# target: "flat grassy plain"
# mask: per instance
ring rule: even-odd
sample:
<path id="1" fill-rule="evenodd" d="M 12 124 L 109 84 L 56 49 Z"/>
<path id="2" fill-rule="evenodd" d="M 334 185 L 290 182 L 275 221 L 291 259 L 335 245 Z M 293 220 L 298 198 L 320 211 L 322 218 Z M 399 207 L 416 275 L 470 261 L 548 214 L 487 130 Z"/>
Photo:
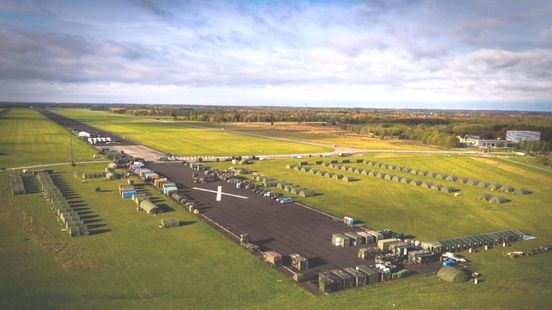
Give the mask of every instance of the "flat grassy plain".
<path id="1" fill-rule="evenodd" d="M 209 128 L 196 128 L 180 126 L 168 121 L 158 121 L 126 115 L 120 115 L 106 112 L 81 109 L 56 109 L 55 112 L 61 115 L 78 120 L 92 126 L 112 132 L 162 152 L 190 156 L 213 156 L 273 154 L 316 153 L 330 151 L 329 148 L 255 137 L 247 137 Z"/>
<path id="2" fill-rule="evenodd" d="M 41 194 L 11 196 L 8 171 L 0 173 L 0 308 L 67 308 L 142 308 L 193 309 L 234 308 L 274 309 L 278 308 L 325 309 L 408 308 L 548 308 L 551 289 L 552 260 L 549 253 L 512 260 L 504 257 L 502 247 L 465 256 L 472 261 L 472 270 L 482 273 L 484 281 L 479 285 L 445 283 L 433 275 L 408 277 L 381 285 L 345 291 L 327 296 L 314 297 L 212 228 L 148 187 L 143 188 L 160 204 L 173 210 L 163 215 L 151 216 L 136 211 L 132 202 L 118 197 L 116 187 L 124 181 L 89 180 L 83 184 L 72 173 L 104 171 L 105 163 L 54 168 L 58 176 L 71 187 L 89 210 L 95 225 L 106 232 L 84 237 L 70 238 L 60 227 Z M 491 158 L 448 156 L 422 156 L 383 154 L 363 157 L 381 161 L 519 187 L 524 186 L 533 193 L 526 196 L 511 196 L 512 202 L 498 206 L 478 201 L 476 196 L 483 192 L 480 188 L 452 183 L 461 189 L 462 197 L 350 173 L 343 173 L 359 177 L 359 181 L 348 183 L 285 169 L 285 164 L 295 160 L 257 161 L 247 168 L 277 178 L 320 191 L 322 195 L 301 200 L 307 204 L 338 216 L 350 215 L 374 227 L 401 230 L 423 240 L 432 240 L 500 229 L 516 228 L 534 235 L 537 239 L 513 244 L 510 249 L 525 249 L 552 243 L 550 194 L 551 175 L 547 172 Z M 177 218 L 187 225 L 165 231 L 157 227 L 162 216 Z M 213 163 L 212 166 L 227 167 L 229 163 Z M 40 154 L 36 152 L 33 161 L 40 162 Z M 94 191 L 97 186 L 101 186 L 102 192 Z M 426 179 L 435 183 L 449 182 Z"/>
<path id="3" fill-rule="evenodd" d="M 322 144 L 363 149 L 380 150 L 438 150 L 442 148 L 436 146 L 423 144 L 415 141 L 394 139 L 383 139 L 352 133 L 346 133 L 338 127 L 334 126 L 324 125 L 317 123 L 275 122 L 273 126 L 268 123 L 236 123 L 224 124 L 230 129 L 237 132 L 249 133 L 282 138 L 289 138 Z"/>
<path id="4" fill-rule="evenodd" d="M 31 165 L 70 162 L 71 158 L 70 153 L 70 143 L 72 135 L 61 127 L 53 123 L 39 112 L 33 109 L 10 109 L 0 117 L 0 166 L 5 168 Z M 73 152 L 75 161 L 94 161 L 93 155 L 97 153 L 93 148 L 73 136 Z"/>

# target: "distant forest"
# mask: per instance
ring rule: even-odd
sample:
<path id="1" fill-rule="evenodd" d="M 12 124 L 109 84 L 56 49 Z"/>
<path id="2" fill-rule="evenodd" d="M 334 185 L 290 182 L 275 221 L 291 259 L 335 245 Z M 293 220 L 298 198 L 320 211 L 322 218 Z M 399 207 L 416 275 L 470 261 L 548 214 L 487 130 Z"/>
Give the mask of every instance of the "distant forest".
<path id="1" fill-rule="evenodd" d="M 457 136 L 463 136 L 467 134 L 477 135 L 490 139 L 499 138 L 504 139 L 507 130 L 533 130 L 541 132 L 541 143 L 526 143 L 520 147 L 531 152 L 542 153 L 549 152 L 552 139 L 552 114 L 523 112 L 436 111 L 348 109 L 329 109 L 317 108 L 311 109 L 287 108 L 239 107 L 162 107 L 148 108 L 137 106 L 130 107 L 96 106 L 91 109 L 110 111 L 116 113 L 155 117 L 171 117 L 175 119 L 190 121 L 221 122 L 318 122 L 333 126 L 355 133 L 372 135 L 383 139 L 392 138 L 416 140 L 424 143 L 446 147 L 454 147 L 459 146 Z"/>

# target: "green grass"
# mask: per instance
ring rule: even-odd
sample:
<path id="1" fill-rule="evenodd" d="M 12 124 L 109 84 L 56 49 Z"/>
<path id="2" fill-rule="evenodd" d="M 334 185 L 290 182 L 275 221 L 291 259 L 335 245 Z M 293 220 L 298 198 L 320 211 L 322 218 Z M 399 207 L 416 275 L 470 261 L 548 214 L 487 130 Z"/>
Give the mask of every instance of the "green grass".
<path id="1" fill-rule="evenodd" d="M 192 224 L 167 230 L 157 227 L 162 216 L 151 216 L 136 211 L 132 202 L 118 197 L 116 190 L 121 181 L 88 180 L 85 184 L 73 177 L 73 173 L 102 171 L 106 164 L 54 167 L 96 217 L 98 223 L 111 231 L 91 236 L 71 238 L 59 229 L 59 225 L 41 194 L 11 196 L 7 172 L 0 174 L 0 308 L 68 308 L 147 308 L 190 309 L 237 308 L 287 309 L 386 308 L 483 308 L 548 308 L 552 287 L 550 276 L 552 272 L 551 253 L 513 260 L 503 257 L 503 248 L 466 255 L 472 262 L 472 270 L 482 273 L 485 281 L 478 285 L 445 283 L 433 275 L 409 277 L 373 287 L 345 291 L 327 296 L 316 297 L 312 296 L 206 224 L 147 187 L 149 193 L 174 210 L 166 215 Z M 510 249 L 526 249 L 552 243 L 552 232 L 549 228 L 552 216 L 550 207 L 552 178 L 549 172 L 497 159 L 453 156 L 372 155 L 364 158 L 520 187 L 525 187 L 533 192 L 525 197 L 500 193 L 513 201 L 499 206 L 477 201 L 477 195 L 484 191 L 476 187 L 438 180 L 433 183 L 453 184 L 461 188 L 462 197 L 346 172 L 361 179 L 357 182 L 345 183 L 283 168 L 294 160 L 256 161 L 249 169 L 319 191 L 323 195 L 299 200 L 311 206 L 339 216 L 349 215 L 374 227 L 398 229 L 423 240 L 432 240 L 501 229 L 515 228 L 537 236 L 536 240 L 514 243 Z M 40 120 L 32 110 L 12 110 L 8 113 L 20 113 L 19 122 L 23 122 L 27 114 L 32 122 Z M 12 147 L 18 151 L 10 156 L 24 155 L 25 148 L 17 145 L 25 140 L 14 140 Z M 44 159 L 40 152 L 32 152 L 27 160 L 37 163 Z M 65 144 L 62 139 L 51 142 L 59 148 Z M 225 167 L 230 163 L 213 163 L 212 166 Z M 52 122 L 44 121 L 43 126 L 52 126 Z M 98 185 L 105 191 L 94 192 Z"/>
<path id="2" fill-rule="evenodd" d="M 63 128 L 54 123 L 49 120 L 39 112 L 33 109 L 10 109 L 0 120 L 0 166 L 5 168 L 31 165 L 70 162 L 71 158 L 70 153 L 70 140 L 72 135 Z M 75 161 L 89 161 L 94 160 L 92 156 L 97 153 L 94 149 L 78 139 L 77 137 L 73 136 L 73 151 Z"/>
<path id="3" fill-rule="evenodd" d="M 183 126 L 169 122 L 165 122 L 98 111 L 92 111 L 81 109 L 56 109 L 55 112 L 61 115 L 75 119 L 95 127 L 113 132 L 119 135 L 140 143 L 157 150 L 167 153 L 190 156 L 218 156 L 241 155 L 282 154 L 311 153 L 325 152 L 331 150 L 327 148 L 296 143 L 253 137 L 249 137 L 225 132 L 219 129 L 205 128 L 195 128 Z"/>

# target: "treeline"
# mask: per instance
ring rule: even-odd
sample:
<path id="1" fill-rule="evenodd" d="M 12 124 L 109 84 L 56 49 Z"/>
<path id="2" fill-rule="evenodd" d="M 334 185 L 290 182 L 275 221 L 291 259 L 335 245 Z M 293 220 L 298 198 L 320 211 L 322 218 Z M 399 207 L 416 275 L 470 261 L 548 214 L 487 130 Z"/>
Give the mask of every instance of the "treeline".
<path id="1" fill-rule="evenodd" d="M 537 146 L 533 145 L 521 145 L 520 148 L 528 151 L 541 153 L 549 151 L 552 140 L 552 114 L 514 112 L 440 111 L 386 110 L 323 108 L 308 109 L 300 108 L 229 107 L 165 107 L 121 106 L 117 107 L 109 106 L 98 106 L 93 109 L 138 116 L 159 117 L 171 117 L 178 120 L 191 121 L 216 122 L 319 122 L 329 126 L 336 126 L 343 130 L 363 134 L 371 135 L 384 139 L 390 138 L 407 139 L 418 141 L 428 144 L 446 147 L 454 147 L 459 146 L 457 136 L 472 135 L 477 135 L 485 139 L 505 139 L 507 130 L 532 130 L 541 132 L 541 140 L 549 144 L 542 143 Z"/>

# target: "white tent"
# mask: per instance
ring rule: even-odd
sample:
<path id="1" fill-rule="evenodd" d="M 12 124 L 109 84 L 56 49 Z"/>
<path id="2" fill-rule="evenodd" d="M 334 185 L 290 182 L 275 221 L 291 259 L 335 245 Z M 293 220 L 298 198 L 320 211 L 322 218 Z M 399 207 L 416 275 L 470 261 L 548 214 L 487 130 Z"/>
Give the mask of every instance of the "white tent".
<path id="1" fill-rule="evenodd" d="M 80 131 L 78 134 L 78 137 L 83 137 L 90 138 L 90 133 L 84 131 Z"/>

